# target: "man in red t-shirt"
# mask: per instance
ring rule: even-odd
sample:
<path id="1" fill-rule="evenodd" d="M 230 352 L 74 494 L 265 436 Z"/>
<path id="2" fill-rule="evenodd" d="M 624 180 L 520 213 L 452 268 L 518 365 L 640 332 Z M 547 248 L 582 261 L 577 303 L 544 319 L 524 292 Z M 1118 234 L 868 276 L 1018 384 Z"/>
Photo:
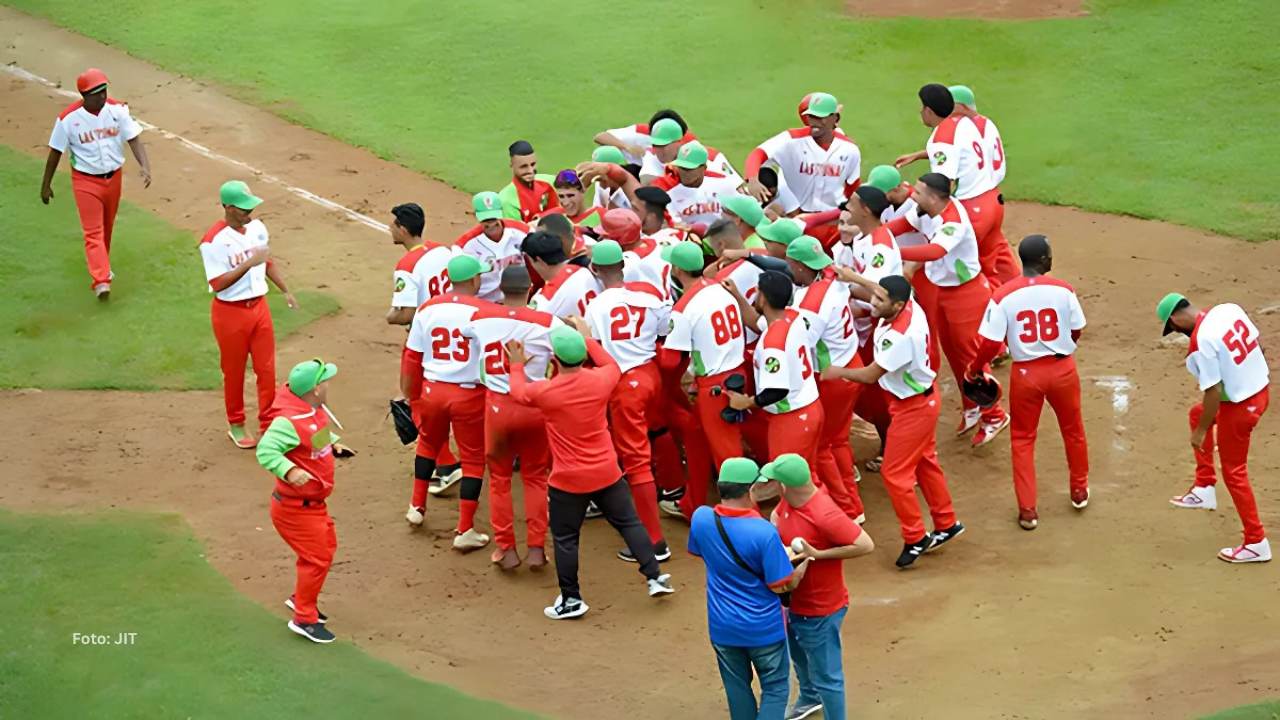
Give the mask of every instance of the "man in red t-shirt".
<path id="1" fill-rule="evenodd" d="M 875 549 L 871 537 L 849 518 L 824 491 L 812 483 L 809 465 L 799 454 L 782 454 L 761 469 L 762 477 L 780 482 L 782 498 L 770 518 L 794 559 L 811 559 L 805 576 L 792 593 L 789 609 L 788 638 L 800 690 L 796 703 L 786 717 L 801 718 L 821 709 L 826 718 L 845 718 L 845 697 L 840 631 L 850 601 L 843 574 L 843 560 L 871 553 Z"/>
<path id="2" fill-rule="evenodd" d="M 580 617 L 590 609 L 581 597 L 578 581 L 578 543 L 588 504 L 593 501 L 614 528 L 619 532 L 648 582 L 648 592 L 651 597 L 673 593 L 669 574 L 661 573 L 652 542 L 635 509 L 628 484 L 622 475 L 607 421 L 608 403 L 621 376 L 619 365 L 597 341 L 586 337 L 591 332 L 581 317 L 571 316 L 566 320 L 572 327 L 557 327 L 550 332 L 554 376 L 550 380 L 530 383 L 525 374 L 526 357 L 522 342 L 512 339 L 506 346 L 510 362 L 510 395 L 515 402 L 537 408 L 544 415 L 553 468 L 548 481 L 550 521 L 560 593 L 553 605 L 544 609 L 545 616 L 554 620 Z M 595 367 L 583 367 L 588 357 Z"/>

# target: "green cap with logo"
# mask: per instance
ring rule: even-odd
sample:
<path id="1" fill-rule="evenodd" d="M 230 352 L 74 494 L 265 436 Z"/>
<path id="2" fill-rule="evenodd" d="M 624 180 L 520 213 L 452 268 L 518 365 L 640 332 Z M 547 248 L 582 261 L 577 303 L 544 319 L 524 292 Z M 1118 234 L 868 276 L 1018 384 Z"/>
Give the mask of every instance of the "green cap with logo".
<path id="1" fill-rule="evenodd" d="M 652 146 L 659 147 L 668 145 L 680 139 L 684 134 L 679 125 L 676 121 L 670 118 L 663 118 L 653 125 L 650 130 L 650 135 Z"/>
<path id="2" fill-rule="evenodd" d="M 794 453 L 788 453 L 780 455 L 761 469 L 761 475 L 768 480 L 775 480 L 788 487 L 795 487 L 802 486 L 811 481 L 811 475 L 808 463 L 802 456 Z"/>
<path id="3" fill-rule="evenodd" d="M 503 218 L 502 201 L 498 193 L 490 191 L 484 191 L 474 195 L 472 204 L 476 219 L 480 221 Z"/>
<path id="4" fill-rule="evenodd" d="M 867 184 L 880 190 L 886 193 L 896 188 L 901 184 L 902 180 L 901 174 L 898 169 L 890 165 L 878 165 L 871 170 L 867 178 Z"/>
<path id="5" fill-rule="evenodd" d="M 705 265 L 702 247 L 697 243 L 689 241 L 683 241 L 674 245 L 664 247 L 661 253 L 662 258 L 676 267 L 691 273 L 701 273 Z"/>
<path id="6" fill-rule="evenodd" d="M 334 363 L 325 363 L 320 357 L 296 364 L 289 373 L 287 383 L 290 390 L 296 395 L 300 396 L 312 391 L 320 384 L 334 377 L 339 371 Z"/>
<path id="7" fill-rule="evenodd" d="M 491 265 L 471 255 L 465 254 L 459 254 L 450 259 L 447 264 L 447 273 L 451 282 L 455 283 L 464 282 L 491 270 Z"/>
<path id="8" fill-rule="evenodd" d="M 821 242 L 812 236 L 804 235 L 794 240 L 787 247 L 785 256 L 796 261 L 815 271 L 820 271 L 833 264 L 833 260 L 824 252 Z"/>
<path id="9" fill-rule="evenodd" d="M 261 198 L 254 196 L 245 182 L 233 179 L 222 184 L 220 188 L 220 201 L 222 205 L 235 207 L 247 211 L 251 211 L 263 202 Z"/>
<path id="10" fill-rule="evenodd" d="M 763 240 L 787 245 L 804 234 L 803 228 L 799 222 L 789 218 L 779 218 L 771 222 L 761 224 L 757 227 L 756 234 Z"/>
<path id="11" fill-rule="evenodd" d="M 837 100 L 833 95 L 826 93 L 818 92 L 810 95 L 808 105 L 803 114 L 821 118 L 829 116 L 839 111 L 839 104 Z"/>
<path id="12" fill-rule="evenodd" d="M 626 160 L 624 154 L 619 148 L 612 146 L 598 146 L 592 153 L 592 160 L 596 162 L 600 162 L 616 164 L 625 164 Z"/>
<path id="13" fill-rule="evenodd" d="M 752 484 L 760 481 L 760 467 L 752 460 L 745 457 L 733 457 L 725 460 L 720 467 L 718 478 L 718 483 L 741 484 Z"/>
<path id="14" fill-rule="evenodd" d="M 673 163 L 677 167 L 685 169 L 694 169 L 706 165 L 708 161 L 708 153 L 705 147 L 699 141 L 690 141 L 681 146 Z"/>
<path id="15" fill-rule="evenodd" d="M 1164 324 L 1164 329 L 1162 335 L 1167 335 L 1174 331 L 1175 329 L 1170 321 L 1172 314 L 1178 310 L 1184 303 L 1189 305 L 1189 301 L 1183 294 L 1172 292 L 1165 295 L 1159 302 L 1156 310 L 1158 319 Z"/>
<path id="16" fill-rule="evenodd" d="M 956 104 L 962 104 L 972 107 L 976 107 L 975 97 L 973 92 L 969 87 L 962 85 L 953 85 L 948 88 L 952 96 L 953 100 Z"/>
<path id="17" fill-rule="evenodd" d="M 550 333 L 550 341 L 554 355 L 561 362 L 568 365 L 577 365 L 582 363 L 587 355 L 587 347 L 584 337 L 574 328 L 562 325 L 553 329 Z"/>
<path id="18" fill-rule="evenodd" d="M 765 217 L 763 210 L 759 202 L 751 196 L 736 193 L 721 198 L 721 206 L 723 210 L 730 212 L 752 227 L 759 225 Z"/>
<path id="19" fill-rule="evenodd" d="M 607 239 L 595 244 L 591 250 L 591 262 L 595 265 L 618 265 L 623 263 L 623 251 L 619 243 L 613 240 Z"/>

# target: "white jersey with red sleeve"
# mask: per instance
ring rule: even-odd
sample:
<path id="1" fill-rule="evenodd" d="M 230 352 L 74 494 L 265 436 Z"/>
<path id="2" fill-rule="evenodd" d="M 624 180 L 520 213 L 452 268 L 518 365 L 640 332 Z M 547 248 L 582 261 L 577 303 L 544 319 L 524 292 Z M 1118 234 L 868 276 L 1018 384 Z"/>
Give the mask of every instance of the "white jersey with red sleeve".
<path id="1" fill-rule="evenodd" d="M 217 221 L 203 237 L 199 246 L 205 270 L 206 281 L 211 281 L 220 276 L 230 272 L 247 259 L 249 254 L 255 248 L 269 245 L 269 233 L 260 219 L 252 219 L 242 230 L 236 231 L 223 220 Z M 242 301 L 266 295 L 268 291 L 265 262 L 248 269 L 235 283 L 215 293 L 218 299 L 229 302 Z"/>
<path id="2" fill-rule="evenodd" d="M 904 306 L 901 312 L 892 321 L 880 320 L 874 332 L 874 362 L 886 371 L 878 381 L 880 387 L 901 400 L 927 392 L 932 386 L 936 373 L 931 366 L 929 356 L 929 327 L 924 311 L 915 300 L 911 298 Z"/>
<path id="3" fill-rule="evenodd" d="M 71 154 L 69 160 L 73 169 L 88 174 L 101 175 L 116 171 L 123 166 L 125 159 L 124 144 L 142 134 L 142 127 L 132 118 L 127 104 L 108 97 L 105 105 L 96 116 L 83 108 L 83 100 L 76 101 L 61 112 L 55 121 L 48 144 L 54 151 Z"/>
<path id="4" fill-rule="evenodd" d="M 881 225 L 869 235 L 864 234 L 855 239 L 852 245 L 853 255 L 853 268 L 860 274 L 873 282 L 877 282 L 888 275 L 903 275 L 903 263 L 898 245 L 892 232 L 886 226 Z"/>
<path id="5" fill-rule="evenodd" d="M 1001 136 L 995 123 L 985 116 L 975 115 L 971 119 L 978 129 L 983 139 L 984 152 L 991 174 L 993 187 L 997 187 L 1002 184 L 1007 172 L 1007 165 Z"/>
<path id="6" fill-rule="evenodd" d="M 662 175 L 651 184 L 666 191 L 672 200 L 667 207 L 667 213 L 672 223 L 687 228 L 699 223 L 709 225 L 721 216 L 721 198 L 735 194 L 741 182 L 708 169 L 699 187 L 691 187 L 681 184 L 674 174 Z"/>
<path id="7" fill-rule="evenodd" d="M 905 217 L 909 215 L 918 219 L 920 227 L 929 227 L 928 223 L 933 219 L 926 216 L 920 216 L 920 209 L 913 197 L 908 197 L 903 204 L 895 207 L 891 203 L 882 214 L 881 221 L 886 224 L 899 217 Z M 895 236 L 895 242 L 899 248 L 921 245 L 928 242 L 927 234 L 918 229 L 903 233 Z"/>
<path id="8" fill-rule="evenodd" d="M 1062 280 L 1042 275 L 1034 277 L 1019 277 L 997 288 L 989 302 L 979 329 L 979 335 L 987 339 L 1007 344 L 1010 355 L 1015 362 L 1023 362 L 1049 356 L 1070 356 L 1076 351 L 1076 343 L 1071 335 L 1085 327 L 1086 321 L 1082 308 L 1072 286 Z"/>
<path id="9" fill-rule="evenodd" d="M 707 170 L 723 176 L 733 183 L 735 189 L 743 184 L 743 179 L 726 156 L 714 148 L 706 147 L 708 154 Z M 667 168 L 650 149 L 642 159 L 640 174 L 642 178 L 649 177 L 657 178 L 668 174 Z M 687 139 L 697 139 L 687 134 Z"/>
<path id="10" fill-rule="evenodd" d="M 953 197 L 937 218 L 908 214 L 904 216 L 911 225 L 928 233 L 929 241 L 944 248 L 947 252 L 942 258 L 926 262 L 924 268 L 928 279 L 939 287 L 956 287 L 979 277 L 981 270 L 976 233 L 962 204 Z M 932 231 L 925 229 L 932 227 Z"/>
<path id="11" fill-rule="evenodd" d="M 496 242 L 484 234 L 481 225 L 475 226 L 454 241 L 454 245 L 462 251 L 486 262 L 491 266 L 491 270 L 481 276 L 481 286 L 477 296 L 481 299 L 493 302 L 500 300 L 502 296 L 499 286 L 502 272 L 506 267 L 524 262 L 521 247 L 524 239 L 531 229 L 521 221 L 503 218 L 504 232 Z"/>
<path id="12" fill-rule="evenodd" d="M 606 132 L 625 145 L 632 147 L 638 147 L 645 151 L 648 151 L 652 146 L 649 124 L 634 124 L 621 128 L 608 129 Z M 636 156 L 624 149 L 620 149 L 628 163 L 640 164 L 645 160 L 644 155 Z M 651 154 L 645 152 L 645 155 Z"/>
<path id="13" fill-rule="evenodd" d="M 472 385 L 480 383 L 480 352 L 467 333 L 473 317 L 486 303 L 476 297 L 454 293 L 447 293 L 428 300 L 415 313 L 406 344 L 409 350 L 422 353 L 423 376 L 427 381 Z"/>
<path id="14" fill-rule="evenodd" d="M 757 147 L 767 155 L 769 163 L 776 165 L 789 190 L 794 196 L 803 212 L 816 212 L 834 209 L 860 181 L 860 150 L 852 140 L 838 131 L 827 148 L 821 147 L 811 136 L 810 129 L 806 127 L 782 131 Z"/>
<path id="15" fill-rule="evenodd" d="M 591 301 L 584 317 L 593 335 L 618 363 L 623 373 L 654 359 L 659 333 L 665 333 L 670 326 L 671 304 L 654 285 L 643 282 L 626 282 L 623 287 L 607 288 Z"/>
<path id="16" fill-rule="evenodd" d="M 691 240 L 696 242 L 700 242 L 694 235 L 687 230 L 668 226 L 661 228 L 652 234 L 644 237 L 652 239 L 661 247 L 672 246 L 676 245 L 686 240 Z"/>
<path id="17" fill-rule="evenodd" d="M 587 269 L 578 265 L 566 264 L 559 270 L 558 274 L 545 283 L 532 298 L 529 304 L 533 309 L 549 313 L 560 318 L 585 315 L 588 304 L 604 289 L 598 279 Z"/>
<path id="18" fill-rule="evenodd" d="M 551 330 L 565 323 L 554 316 L 525 307 L 513 307 L 487 302 L 478 308 L 464 332 L 472 341 L 480 356 L 480 377 L 487 389 L 502 394 L 510 394 L 510 363 L 505 347 L 506 342 L 516 340 L 522 342 L 527 358 L 525 372 L 527 379 L 534 381 L 546 379 L 548 365 L 553 352 L 550 340 Z"/>
<path id="19" fill-rule="evenodd" d="M 671 295 L 670 288 L 671 264 L 662 258 L 661 246 L 653 238 L 643 237 L 636 243 L 623 249 L 624 281 L 646 283 L 651 285 L 662 294 L 662 299 L 669 299 Z"/>
<path id="20" fill-rule="evenodd" d="M 995 187 L 984 147 L 984 137 L 971 119 L 958 115 L 952 115 L 935 127 L 926 144 L 926 148 L 932 172 L 940 173 L 956 182 L 954 197 L 961 199 L 969 199 L 985 193 Z"/>
<path id="21" fill-rule="evenodd" d="M 799 410 L 818 400 L 819 395 L 808 330 L 798 310 L 788 309 L 781 318 L 771 323 L 762 335 L 753 354 L 754 375 L 756 392 L 771 389 L 783 389 L 789 391 L 785 398 L 775 403 L 764 407 L 765 411 L 775 415 Z"/>
<path id="22" fill-rule="evenodd" d="M 1212 307 L 1198 316 L 1193 330 L 1186 360 L 1187 369 L 1197 380 L 1202 392 L 1221 382 L 1223 399 L 1227 402 L 1242 402 L 1269 386 L 1269 368 L 1260 345 L 1260 332 L 1241 307 L 1231 302 Z"/>
<path id="23" fill-rule="evenodd" d="M 820 371 L 831 365 L 844 367 L 854 358 L 860 345 L 859 336 L 851 306 L 851 297 L 848 284 L 835 279 L 831 273 L 825 273 L 809 285 L 798 288 L 792 302 L 807 326 L 810 334 L 810 345 L 813 349 L 816 369 Z"/>
<path id="24" fill-rule="evenodd" d="M 673 306 L 665 347 L 672 350 L 690 352 L 692 370 L 696 376 L 715 375 L 740 368 L 744 361 L 745 344 L 743 323 L 737 302 L 731 294 L 718 284 L 700 278 Z"/>
<path id="25" fill-rule="evenodd" d="M 447 270 L 448 261 L 456 254 L 462 252 L 455 247 L 447 246 L 428 241 L 408 251 L 397 264 L 393 274 L 394 288 L 391 307 L 418 307 L 432 297 L 448 292 L 452 289 Z"/>

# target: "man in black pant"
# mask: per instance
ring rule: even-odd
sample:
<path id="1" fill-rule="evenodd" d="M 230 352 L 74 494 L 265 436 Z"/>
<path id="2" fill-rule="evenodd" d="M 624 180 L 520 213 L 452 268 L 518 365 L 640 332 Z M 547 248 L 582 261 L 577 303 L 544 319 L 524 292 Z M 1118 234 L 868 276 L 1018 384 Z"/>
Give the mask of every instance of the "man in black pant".
<path id="1" fill-rule="evenodd" d="M 586 337 L 590 332 L 581 317 L 571 317 L 566 321 L 574 327 L 557 327 L 550 336 L 556 373 L 550 381 L 529 382 L 525 376 L 523 344 L 516 340 L 506 343 L 510 362 L 511 397 L 517 402 L 538 408 L 545 417 L 553 468 L 549 480 L 550 521 L 560 592 L 554 604 L 544 609 L 546 617 L 557 620 L 583 616 L 589 608 L 581 596 L 577 577 L 579 536 L 588 503 L 594 501 L 613 527 L 619 532 L 632 555 L 638 560 L 651 597 L 673 593 L 669 574 L 661 574 L 651 541 L 636 512 L 628 485 L 622 476 L 607 423 L 607 403 L 621 375 L 618 365 L 597 341 Z M 595 367 L 583 367 L 589 357 Z"/>

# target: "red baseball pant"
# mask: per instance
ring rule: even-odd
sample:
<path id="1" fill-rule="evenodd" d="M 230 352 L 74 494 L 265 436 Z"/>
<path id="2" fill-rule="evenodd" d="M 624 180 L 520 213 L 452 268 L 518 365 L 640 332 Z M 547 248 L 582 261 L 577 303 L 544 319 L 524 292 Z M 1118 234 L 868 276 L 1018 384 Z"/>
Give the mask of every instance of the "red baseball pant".
<path id="1" fill-rule="evenodd" d="M 84 238 L 86 262 L 91 279 L 91 285 L 108 284 L 112 281 L 109 256 L 114 224 L 122 191 L 123 167 L 108 178 L 96 177 L 72 170 L 72 186 Z"/>
<path id="2" fill-rule="evenodd" d="M 766 417 L 769 436 L 770 461 L 783 454 L 791 453 L 802 455 L 810 467 L 811 475 L 816 483 L 821 484 L 818 472 L 818 452 L 821 441 L 824 418 L 823 408 L 821 402 L 813 402 L 808 405 L 779 414 L 760 413 Z"/>
<path id="3" fill-rule="evenodd" d="M 854 409 L 865 385 L 843 380 L 820 380 L 818 386 L 823 415 L 823 421 L 817 456 L 816 467 L 821 484 L 841 509 L 852 519 L 863 514 L 864 510 L 857 488 L 854 471 L 855 458 L 849 439 Z M 856 354 L 845 367 L 854 368 L 863 366 L 861 358 Z"/>
<path id="4" fill-rule="evenodd" d="M 937 324 L 931 327 L 939 335 L 939 342 L 953 373 L 957 387 L 962 385 L 964 373 L 976 357 L 980 339 L 977 333 L 991 295 L 991 287 L 985 276 L 980 276 L 958 286 L 939 287 L 936 311 Z M 984 422 L 992 423 L 1002 421 L 1005 413 L 1001 404 L 997 403 L 981 413 Z M 965 409 L 976 407 L 974 403 L 962 395 L 962 404 Z"/>
<path id="5" fill-rule="evenodd" d="M 420 431 L 415 456 L 435 463 L 448 443 L 451 429 L 458 448 L 464 477 L 483 478 L 485 463 L 485 388 L 481 386 L 466 387 L 453 383 L 424 380 L 422 395 L 410 403 Z M 429 478 L 415 478 L 412 502 L 414 507 L 425 507 Z"/>
<path id="6" fill-rule="evenodd" d="M 211 308 L 211 324 L 220 353 L 220 362 L 223 379 L 224 403 L 228 424 L 241 425 L 245 423 L 244 390 L 245 373 L 247 358 L 251 355 L 256 382 L 260 430 L 264 431 L 270 421 L 268 413 L 274 400 L 276 386 L 273 321 L 266 298 L 260 297 L 231 303 L 214 298 Z"/>
<path id="7" fill-rule="evenodd" d="M 918 484 L 929 508 L 935 529 L 946 529 L 954 525 L 956 520 L 945 476 L 937 460 L 935 432 L 941 408 L 937 393 L 931 390 L 928 395 L 917 395 L 905 400 L 890 396 L 889 405 L 892 419 L 889 429 L 881 473 L 893 507 L 900 521 L 902 536 L 906 543 L 918 543 L 926 534 L 914 488 Z"/>
<path id="8" fill-rule="evenodd" d="M 723 383 L 731 374 L 743 374 L 742 367 L 725 373 L 695 378 L 696 395 L 694 401 L 695 418 L 705 436 L 711 459 L 711 472 L 706 475 L 694 474 L 691 467 L 685 496 L 680 501 L 681 508 L 687 517 L 691 517 L 694 509 L 706 503 L 709 475 L 717 473 L 721 464 L 728 458 L 743 456 L 742 424 L 724 422 L 720 412 L 728 406 L 728 394 L 723 389 Z M 720 394 L 712 394 L 712 389 L 721 388 Z"/>
<path id="9" fill-rule="evenodd" d="M 965 208 L 975 231 L 979 248 L 981 270 L 995 288 L 1019 276 L 1020 269 L 1002 229 L 1004 210 L 1003 200 L 999 188 L 994 188 L 983 194 L 969 199 L 959 201 Z"/>
<path id="10" fill-rule="evenodd" d="M 1010 373 L 1010 432 L 1014 488 L 1019 509 L 1035 509 L 1037 502 L 1035 459 L 1035 444 L 1043 405 L 1046 400 L 1056 415 L 1066 452 L 1071 490 L 1087 490 L 1089 466 L 1087 442 L 1081 410 L 1079 377 L 1074 357 L 1061 358 L 1050 356 L 1030 361 L 1013 363 Z"/>
<path id="11" fill-rule="evenodd" d="M 913 296 L 924 310 L 931 329 L 938 327 L 937 310 L 939 287 L 929 280 L 923 268 L 921 268 L 912 276 L 910 281 L 913 287 Z M 929 347 L 931 367 L 939 367 L 939 352 L 937 330 L 929 332 Z M 867 345 L 871 344 L 869 339 Z"/>
<path id="12" fill-rule="evenodd" d="M 335 526 L 323 503 L 303 508 L 297 500 L 277 500 L 273 498 L 270 507 L 272 523 L 281 537 L 297 555 L 295 588 L 293 593 L 294 609 L 294 622 L 302 626 L 318 622 L 317 599 L 332 564 L 337 546 Z"/>
<path id="13" fill-rule="evenodd" d="M 652 454 L 648 433 L 650 425 L 649 411 L 654 405 L 655 397 L 661 394 L 661 377 L 656 363 L 651 361 L 623 372 L 609 402 L 609 421 L 614 445 L 629 486 L 638 515 L 654 544 L 663 540 L 657 506 L 657 488 L 651 464 Z"/>
<path id="14" fill-rule="evenodd" d="M 545 419 L 536 408 L 516 403 L 509 395 L 489 390 L 486 395 L 487 412 L 484 423 L 486 463 L 489 471 L 490 515 L 495 540 L 499 548 L 507 549 L 516 547 L 511 490 L 515 458 L 520 457 L 526 527 L 526 545 L 531 548 L 544 548 L 548 518 L 548 478 L 550 467 L 550 452 L 545 433 Z"/>
<path id="15" fill-rule="evenodd" d="M 1195 486 L 1212 486 L 1216 484 L 1213 456 L 1215 437 L 1224 481 L 1236 507 L 1244 528 L 1244 544 L 1259 543 L 1266 535 L 1259 517 L 1255 498 L 1248 477 L 1247 466 L 1248 452 L 1253 430 L 1269 406 L 1269 386 L 1249 398 L 1240 402 L 1222 402 L 1201 448 L 1195 452 L 1196 468 Z M 1203 412 L 1203 404 L 1197 403 L 1189 412 L 1190 428 L 1197 427 Z"/>

